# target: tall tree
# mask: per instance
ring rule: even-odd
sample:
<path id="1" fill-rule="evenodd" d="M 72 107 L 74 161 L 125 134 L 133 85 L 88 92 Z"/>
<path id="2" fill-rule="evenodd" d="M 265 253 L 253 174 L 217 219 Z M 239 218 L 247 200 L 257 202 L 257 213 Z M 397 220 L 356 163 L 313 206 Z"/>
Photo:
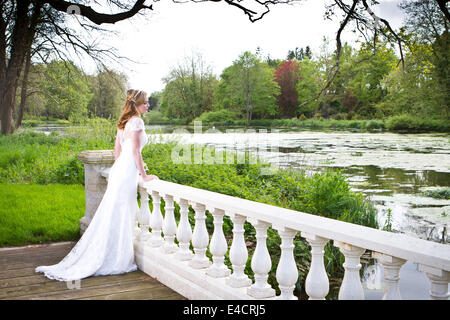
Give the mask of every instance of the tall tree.
<path id="1" fill-rule="evenodd" d="M 289 60 L 281 63 L 279 67 L 275 70 L 275 78 L 278 83 L 280 87 L 280 94 L 277 98 L 277 103 L 279 107 L 279 115 L 291 118 L 296 115 L 297 108 L 298 104 L 298 93 L 296 89 L 297 84 L 300 78 L 298 61 L 293 60 Z"/>
<path id="2" fill-rule="evenodd" d="M 89 103 L 88 108 L 91 115 L 107 118 L 112 117 L 117 117 L 120 113 L 120 109 L 124 100 L 127 80 L 125 75 L 110 69 L 104 67 L 99 69 L 96 75 L 90 79 L 93 81 L 91 82 L 93 96 Z"/>
<path id="3" fill-rule="evenodd" d="M 235 60 L 232 65 L 224 70 L 221 76 L 221 80 L 217 92 L 217 98 L 222 101 L 221 107 L 234 111 L 238 111 L 245 115 L 247 126 L 255 113 L 262 116 L 274 115 L 276 111 L 276 97 L 279 93 L 279 87 L 274 78 L 274 70 L 266 62 L 260 62 L 256 55 L 246 51 Z"/>
<path id="4" fill-rule="evenodd" d="M 213 102 L 213 93 L 218 81 L 212 71 L 212 67 L 206 64 L 200 53 L 193 53 L 190 57 L 186 57 L 183 62 L 177 64 L 163 80 L 166 85 L 163 94 L 161 108 L 165 115 L 169 117 L 175 116 L 181 118 L 186 118 L 190 121 L 205 111 L 211 111 Z"/>
<path id="5" fill-rule="evenodd" d="M 144 4 L 145 0 L 137 0 L 133 4 L 110 0 L 109 3 L 122 10 L 120 13 L 106 14 L 98 12 L 86 5 L 86 1 L 36 0 L 0 0 L 0 103 L 1 133 L 12 133 L 15 129 L 13 118 L 17 88 L 27 54 L 39 39 L 45 39 L 54 50 L 54 54 L 61 54 L 68 45 L 78 52 L 83 51 L 95 56 L 103 56 L 109 54 L 102 50 L 95 51 L 94 47 L 76 34 L 65 23 L 68 12 L 72 10 L 95 25 L 80 22 L 80 25 L 89 30 L 100 29 L 94 26 L 106 23 L 113 23 L 130 18 L 142 10 L 152 8 Z M 51 37 L 51 30 L 55 31 L 55 37 Z"/>
<path id="6" fill-rule="evenodd" d="M 450 117 L 449 107 L 450 95 L 450 73 L 449 69 L 450 61 L 450 39 L 449 28 L 450 24 L 446 1 L 418 0 L 412 1 L 403 1 L 400 6 L 407 13 L 405 28 L 409 35 L 409 47 L 410 51 L 415 51 L 416 63 L 421 64 L 431 63 L 429 70 L 430 81 L 434 81 L 438 90 L 431 91 L 432 95 L 442 112 L 441 116 L 448 118 Z M 418 56 L 421 55 L 421 60 Z"/>
<path id="7" fill-rule="evenodd" d="M 52 117 L 68 119 L 72 118 L 87 117 L 88 108 L 88 104 L 92 97 L 91 89 L 87 77 L 80 69 L 70 62 L 54 60 L 45 67 L 44 76 L 40 83 L 41 91 L 44 95 L 45 103 L 45 111 L 47 118 Z"/>

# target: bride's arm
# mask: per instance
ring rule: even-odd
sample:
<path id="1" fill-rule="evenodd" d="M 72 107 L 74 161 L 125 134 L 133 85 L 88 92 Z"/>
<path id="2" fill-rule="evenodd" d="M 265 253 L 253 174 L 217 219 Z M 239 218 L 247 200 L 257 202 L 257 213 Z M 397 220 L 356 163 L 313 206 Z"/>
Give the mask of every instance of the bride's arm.
<path id="1" fill-rule="evenodd" d="M 145 179 L 147 175 L 145 172 L 142 156 L 140 149 L 141 141 L 141 130 L 137 131 L 132 131 L 132 138 L 131 136 L 132 142 L 132 151 L 135 163 L 138 170 L 144 180 L 146 180 Z"/>
<path id="2" fill-rule="evenodd" d="M 120 156 L 121 151 L 120 138 L 119 134 L 119 130 L 117 130 L 115 141 L 114 150 L 114 157 L 116 161 L 119 156 Z"/>

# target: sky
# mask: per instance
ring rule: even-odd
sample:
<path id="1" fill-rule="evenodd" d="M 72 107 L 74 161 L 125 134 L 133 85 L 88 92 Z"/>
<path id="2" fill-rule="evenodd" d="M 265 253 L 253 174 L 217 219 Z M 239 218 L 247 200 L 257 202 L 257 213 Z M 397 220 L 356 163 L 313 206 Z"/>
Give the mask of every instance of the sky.
<path id="1" fill-rule="evenodd" d="M 98 41 L 104 46 L 116 48 L 119 54 L 132 60 L 137 63 L 124 62 L 121 66 L 111 65 L 115 70 L 127 74 L 130 88 L 144 90 L 150 93 L 164 89 L 163 79 L 172 68 L 194 53 L 200 53 L 204 61 L 211 66 L 214 74 L 220 76 L 221 72 L 245 51 L 255 52 L 257 47 L 261 48 L 262 56 L 282 59 L 286 57 L 289 50 L 309 46 L 314 54 L 319 54 L 325 35 L 329 40 L 333 50 L 335 44 L 334 40 L 339 23 L 338 19 L 324 20 L 325 0 L 307 0 L 291 5 L 279 4 L 271 7 L 271 11 L 260 20 L 252 23 L 242 11 L 222 2 L 195 3 L 188 1 L 184 3 L 175 3 L 170 0 L 162 0 L 153 3 L 153 10 L 143 16 L 119 22 L 112 26 L 107 26 L 108 29 L 118 31 L 117 35 L 104 36 Z M 402 25 L 402 14 L 398 6 L 399 0 L 381 0 L 379 5 L 373 6 L 373 11 L 377 16 L 387 19 L 395 29 Z M 82 62 L 83 69 L 92 74 L 95 70 L 95 65 L 87 59 Z M 355 40 L 354 33 L 345 32 L 341 40 L 351 42 Z"/>

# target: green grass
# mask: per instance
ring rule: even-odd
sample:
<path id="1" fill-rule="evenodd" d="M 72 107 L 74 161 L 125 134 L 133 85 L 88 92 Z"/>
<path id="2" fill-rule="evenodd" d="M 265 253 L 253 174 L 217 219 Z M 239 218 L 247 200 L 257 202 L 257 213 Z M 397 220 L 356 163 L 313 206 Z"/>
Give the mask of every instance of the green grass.
<path id="1" fill-rule="evenodd" d="M 47 185 L 23 184 L 0 184 L 0 193 L 2 196 L 0 199 L 0 246 L 14 246 L 32 243 L 37 243 L 58 241 L 77 240 L 79 237 L 79 228 L 78 221 L 84 216 L 85 204 L 84 186 L 80 185 L 69 185 L 51 184 Z"/>

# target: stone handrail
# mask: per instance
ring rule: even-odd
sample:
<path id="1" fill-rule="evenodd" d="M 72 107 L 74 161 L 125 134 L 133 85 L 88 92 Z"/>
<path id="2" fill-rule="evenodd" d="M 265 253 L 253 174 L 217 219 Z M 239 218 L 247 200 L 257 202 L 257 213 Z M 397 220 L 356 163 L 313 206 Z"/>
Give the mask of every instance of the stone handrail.
<path id="1" fill-rule="evenodd" d="M 311 246 L 311 263 L 304 288 L 310 299 L 325 299 L 329 291 L 329 282 L 324 265 L 324 247 L 331 239 L 345 257 L 344 276 L 339 292 L 339 299 L 364 299 L 364 293 L 359 273 L 361 267 L 360 258 L 366 250 L 370 250 L 372 255 L 384 268 L 385 288 L 383 299 L 401 299 L 399 288 L 399 270 L 406 261 L 417 263 L 420 271 L 425 272 L 431 284 L 430 299 L 449 299 L 448 284 L 450 280 L 450 246 L 405 235 L 388 232 L 305 213 L 160 180 L 155 180 L 144 183 L 140 180 L 138 189 L 141 196 L 141 206 L 137 216 L 135 232 L 135 259 L 140 269 L 189 299 L 296 299 L 293 293 L 298 276 L 298 272 L 293 253 L 293 239 L 299 233 Z M 271 260 L 266 244 L 267 230 L 270 226 L 277 231 L 281 239 L 281 256 L 275 273 L 281 294 L 276 297 L 275 290 L 267 282 L 268 274 L 271 269 Z M 251 223 L 255 229 L 257 244 L 250 263 L 256 279 L 253 284 L 244 271 L 249 256 L 243 234 L 245 221 Z M 229 249 L 222 228 L 224 215 L 231 217 L 233 224 L 233 239 Z M 214 229 L 211 240 L 206 228 L 206 209 L 214 217 Z M 193 229 L 188 220 L 188 208 L 190 204 L 195 212 L 195 221 Z M 180 205 L 180 219 L 177 226 L 174 216 L 174 201 Z M 228 250 L 232 271 L 224 263 L 224 257 Z M 165 216 L 160 211 L 161 197 L 165 203 Z M 108 178 L 108 167 L 99 172 L 102 177 Z M 212 261 L 205 255 L 208 247 L 212 255 Z M 150 195 L 153 203 L 153 212 L 148 205 Z"/>

